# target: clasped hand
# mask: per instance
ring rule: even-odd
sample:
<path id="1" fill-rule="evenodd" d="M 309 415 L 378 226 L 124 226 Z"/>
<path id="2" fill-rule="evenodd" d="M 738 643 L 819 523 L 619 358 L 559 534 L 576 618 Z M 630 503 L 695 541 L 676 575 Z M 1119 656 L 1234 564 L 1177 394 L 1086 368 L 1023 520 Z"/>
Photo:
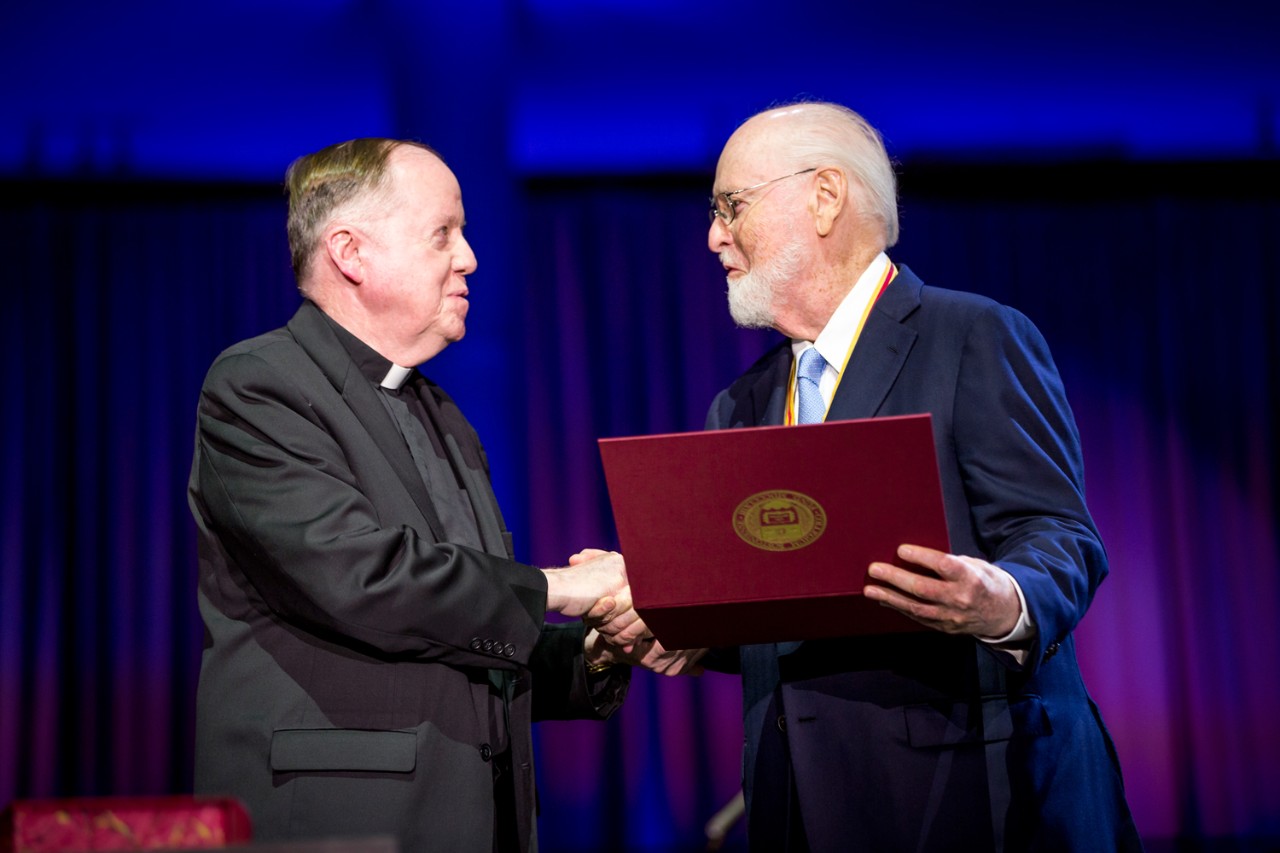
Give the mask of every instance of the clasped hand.
<path id="1" fill-rule="evenodd" d="M 547 610 L 573 617 L 583 617 L 605 599 L 611 600 L 629 587 L 623 558 L 619 553 L 594 550 L 584 551 L 570 560 L 567 568 L 543 569 L 547 582 Z"/>
<path id="2" fill-rule="evenodd" d="M 586 651 L 589 661 L 595 663 L 621 663 L 643 667 L 660 674 L 671 675 L 687 674 L 697 675 L 703 672 L 697 661 L 706 653 L 705 649 L 668 651 L 657 641 L 634 608 L 629 583 L 600 597 L 582 616 L 589 630 L 586 641 Z M 591 564 L 605 555 L 611 555 L 621 561 L 622 557 L 614 552 L 586 549 L 569 558 L 570 568 Z"/>

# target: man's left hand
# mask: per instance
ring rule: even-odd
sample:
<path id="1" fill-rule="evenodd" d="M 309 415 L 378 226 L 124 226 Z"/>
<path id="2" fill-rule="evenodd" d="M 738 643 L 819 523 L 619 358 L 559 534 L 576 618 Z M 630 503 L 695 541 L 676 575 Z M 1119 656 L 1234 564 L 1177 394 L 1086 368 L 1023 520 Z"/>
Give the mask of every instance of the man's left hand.
<path id="1" fill-rule="evenodd" d="M 863 591 L 866 597 L 899 611 L 923 625 L 949 634 L 967 634 L 987 638 L 1002 638 L 1014 629 L 1021 614 L 1021 603 L 1011 576 L 991 563 L 972 557 L 950 554 L 925 547 L 903 544 L 896 551 L 903 561 L 927 569 L 931 575 L 881 562 L 870 564 L 870 580 Z"/>

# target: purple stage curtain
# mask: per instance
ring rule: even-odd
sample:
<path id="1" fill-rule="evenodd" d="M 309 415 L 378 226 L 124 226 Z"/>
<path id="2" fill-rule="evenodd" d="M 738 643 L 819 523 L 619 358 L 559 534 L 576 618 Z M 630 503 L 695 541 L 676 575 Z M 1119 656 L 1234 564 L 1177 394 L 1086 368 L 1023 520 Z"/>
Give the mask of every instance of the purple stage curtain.
<path id="1" fill-rule="evenodd" d="M 1280 837 L 1280 674 L 1279 435 L 1280 209 L 1273 167 L 925 168 L 904 166 L 903 241 L 891 254 L 934 285 L 981 291 L 1021 309 L 1043 330 L 1055 354 L 1082 432 L 1090 503 L 1108 545 L 1113 571 L 1077 634 L 1085 678 L 1117 742 L 1136 819 L 1154 849 L 1264 849 Z M 17 187 L 0 194 L 0 222 L 17 238 L 3 319 L 5 410 L 0 436 L 5 461 L 0 509 L 0 807 L 12 797 L 183 792 L 190 789 L 192 714 L 202 632 L 195 609 L 193 528 L 184 502 L 196 395 L 206 367 L 220 348 L 286 321 L 297 304 L 285 249 L 279 188 Z M 491 286 L 483 311 L 505 312 L 507 378 L 472 377 L 511 390 L 509 412 L 475 421 L 482 438 L 522 464 L 516 493 L 500 493 L 522 559 L 557 565 L 578 548 L 616 545 L 595 439 L 604 436 L 700 429 L 711 397 L 768 346 L 772 333 L 736 331 L 727 317 L 722 271 L 705 246 L 705 178 L 687 181 L 536 182 L 524 188 L 522 237 L 476 253 L 503 251 L 518 253 L 524 278 Z M 627 705 L 609 724 L 551 723 L 538 725 L 542 850 L 554 851 L 698 849 L 702 823 L 737 790 L 741 735 L 739 683 L 728 676 L 668 679 L 638 672 Z"/>
<path id="2" fill-rule="evenodd" d="M 1083 438 L 1089 500 L 1110 552 L 1112 572 L 1077 634 L 1082 670 L 1120 749 L 1131 807 L 1151 849 L 1271 849 L 1280 832 L 1280 627 L 1279 496 L 1280 349 L 1275 331 L 1280 322 L 1280 204 L 1256 191 L 1265 177 L 1241 168 L 904 169 L 903 240 L 890 254 L 933 285 L 982 292 L 1022 310 L 1042 329 L 1055 353 Z M 707 219 L 698 185 L 535 184 L 528 204 L 531 239 L 526 268 L 527 410 L 561 413 L 530 423 L 530 532 L 534 559 L 549 563 L 613 535 L 594 440 L 602 436 L 700 429 L 711 397 L 765 350 L 770 338 L 730 328 L 720 267 L 704 245 Z M 637 677 L 632 698 L 603 735 L 583 723 L 541 727 L 545 799 L 552 849 L 591 850 L 618 836 L 640 850 L 673 839 L 692 845 L 700 824 L 736 785 L 740 698 L 736 679 L 709 675 L 697 682 Z M 581 804 L 606 815 L 611 834 L 573 817 Z M 556 791 L 576 789 L 573 802 L 557 800 Z"/>

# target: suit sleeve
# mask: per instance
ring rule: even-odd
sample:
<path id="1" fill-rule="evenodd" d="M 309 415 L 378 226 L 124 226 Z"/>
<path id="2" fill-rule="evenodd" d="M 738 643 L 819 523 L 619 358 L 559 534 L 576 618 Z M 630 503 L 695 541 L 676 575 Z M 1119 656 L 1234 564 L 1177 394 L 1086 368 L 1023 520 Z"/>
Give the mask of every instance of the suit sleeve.
<path id="1" fill-rule="evenodd" d="M 1107 571 L 1106 554 L 1085 502 L 1080 438 L 1059 376 L 1043 337 L 1025 316 L 1001 305 L 978 314 L 966 338 L 957 379 L 954 418 L 954 438 L 976 539 L 987 559 L 1010 573 L 1021 587 L 1038 633 L 1025 665 L 1033 671 L 1049 646 L 1065 639 L 1083 616 Z"/>
<path id="2" fill-rule="evenodd" d="M 631 666 L 618 665 L 598 674 L 587 674 L 584 658 L 585 626 L 580 620 L 566 623 L 546 623 L 531 665 L 534 684 L 532 713 L 534 721 L 580 719 L 607 719 L 620 707 L 629 689 Z"/>
<path id="3" fill-rule="evenodd" d="M 198 522 L 231 570 L 217 582 L 236 586 L 224 590 L 224 600 L 247 609 L 238 619 L 265 612 L 299 629 L 367 653 L 488 668 L 511 668 L 527 665 L 543 629 L 546 581 L 539 570 L 461 546 L 435 543 L 407 524 L 384 524 L 326 420 L 344 414 L 313 406 L 298 384 L 271 361 L 252 352 L 221 357 L 208 374 L 199 404 L 195 456 L 190 498 Z"/>
<path id="4" fill-rule="evenodd" d="M 705 430 L 727 429 L 731 421 L 731 414 L 734 404 L 729 388 L 719 392 L 713 400 L 708 412 L 704 428 Z"/>

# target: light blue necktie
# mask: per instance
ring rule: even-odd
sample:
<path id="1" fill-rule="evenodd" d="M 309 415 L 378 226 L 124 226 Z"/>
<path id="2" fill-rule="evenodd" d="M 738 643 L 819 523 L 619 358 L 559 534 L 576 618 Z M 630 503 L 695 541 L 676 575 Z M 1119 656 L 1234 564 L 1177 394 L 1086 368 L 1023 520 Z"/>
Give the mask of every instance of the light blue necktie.
<path id="1" fill-rule="evenodd" d="M 809 347 L 800 356 L 797 372 L 798 406 L 796 424 L 822 423 L 826 414 L 826 406 L 819 389 L 819 383 L 826 364 L 825 360 L 815 347 Z"/>
<path id="2" fill-rule="evenodd" d="M 826 408 L 819 387 L 820 380 L 826 365 L 824 358 L 813 346 L 801 353 L 797 369 L 797 381 L 798 401 L 795 424 L 821 423 L 825 420 Z M 800 648 L 802 642 L 782 642 L 775 644 L 778 656 L 790 654 Z"/>

